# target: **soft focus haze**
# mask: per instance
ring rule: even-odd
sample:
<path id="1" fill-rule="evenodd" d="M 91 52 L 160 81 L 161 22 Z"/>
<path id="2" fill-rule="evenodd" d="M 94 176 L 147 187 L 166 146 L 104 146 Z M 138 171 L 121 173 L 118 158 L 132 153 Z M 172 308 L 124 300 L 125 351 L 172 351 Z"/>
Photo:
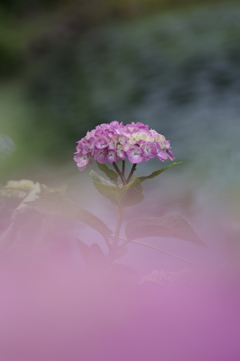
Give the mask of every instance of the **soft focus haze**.
<path id="1" fill-rule="evenodd" d="M 142 203 L 127 209 L 124 224 L 136 217 L 154 218 L 176 213 L 188 221 L 207 247 L 201 247 L 179 239 L 152 237 L 143 241 L 185 259 L 191 263 L 133 243 L 116 263 L 125 275 L 112 268 L 82 272 L 84 265 L 76 240 L 80 239 L 90 247 L 95 243 L 106 253 L 106 246 L 97 232 L 81 222 L 59 219 L 55 213 L 50 227 L 43 215 L 35 210 L 26 214 L 14 210 L 27 193 L 0 203 L 0 236 L 5 232 L 0 244 L 0 249 L 10 255 L 10 261 L 3 258 L 0 274 L 1 361 L 156 361 L 235 361 L 240 359 L 238 340 L 239 329 L 240 231 L 240 1 L 162 0 L 34 0 L 5 0 L 0 3 L 0 186 L 11 180 L 30 179 L 29 190 L 39 182 L 49 187 L 66 187 L 66 196 L 103 220 L 110 229 L 114 228 L 116 219 L 114 206 L 98 193 L 90 181 L 88 168 L 79 173 L 73 158 L 77 141 L 97 125 L 117 120 L 124 123 L 143 122 L 170 140 L 176 160 L 184 162 L 143 184 L 145 198 Z M 136 175 L 144 176 L 171 163 L 155 159 L 138 165 Z M 99 171 L 94 163 L 92 169 Z"/>

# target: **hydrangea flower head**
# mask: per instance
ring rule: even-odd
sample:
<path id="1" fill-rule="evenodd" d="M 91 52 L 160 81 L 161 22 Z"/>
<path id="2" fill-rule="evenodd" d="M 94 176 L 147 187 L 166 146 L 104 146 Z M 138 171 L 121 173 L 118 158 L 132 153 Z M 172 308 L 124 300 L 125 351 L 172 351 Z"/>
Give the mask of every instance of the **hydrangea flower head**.
<path id="1" fill-rule="evenodd" d="M 125 125 L 117 121 L 113 121 L 107 125 L 106 123 L 99 125 L 94 129 L 88 132 L 85 137 L 78 141 L 74 158 L 80 171 L 84 170 L 87 165 L 90 165 L 93 157 L 98 162 L 102 164 L 106 162 L 112 163 L 118 161 L 128 159 L 132 164 L 137 164 L 150 159 L 156 157 L 161 161 L 165 161 L 167 159 L 174 160 L 175 158 L 171 150 L 170 141 L 167 141 L 164 136 L 151 129 L 146 125 L 140 122 Z"/>

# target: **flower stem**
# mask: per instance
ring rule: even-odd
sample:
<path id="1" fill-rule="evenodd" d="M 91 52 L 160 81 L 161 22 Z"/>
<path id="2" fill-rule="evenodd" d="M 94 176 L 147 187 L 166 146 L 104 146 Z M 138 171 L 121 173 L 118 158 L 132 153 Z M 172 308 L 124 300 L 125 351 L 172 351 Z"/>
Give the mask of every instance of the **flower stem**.
<path id="1" fill-rule="evenodd" d="M 129 183 L 131 179 L 133 174 L 136 169 L 137 164 L 133 164 L 132 168 L 128 177 L 126 181 L 127 185 Z"/>
<path id="2" fill-rule="evenodd" d="M 115 230 L 113 237 L 113 243 L 112 243 L 110 248 L 109 249 L 109 258 L 112 262 L 115 258 L 116 260 L 116 255 L 115 255 L 119 248 L 118 244 L 120 237 L 121 239 L 120 234 L 121 228 L 122 226 L 124 209 L 119 207 L 117 207 L 117 211 L 118 213 Z"/>
<path id="3" fill-rule="evenodd" d="M 114 168 L 121 179 L 121 180 L 124 186 L 126 183 L 126 181 L 123 174 L 122 174 L 120 170 L 115 162 L 112 163 Z"/>
<path id="4" fill-rule="evenodd" d="M 119 237 L 122 224 L 123 220 L 123 209 L 118 207 L 117 210 L 118 208 L 118 216 L 115 230 L 114 237 L 114 243 L 117 248 L 118 245 Z"/>
<path id="5" fill-rule="evenodd" d="M 122 175 L 124 178 L 125 180 L 125 160 L 123 160 L 122 163 Z"/>

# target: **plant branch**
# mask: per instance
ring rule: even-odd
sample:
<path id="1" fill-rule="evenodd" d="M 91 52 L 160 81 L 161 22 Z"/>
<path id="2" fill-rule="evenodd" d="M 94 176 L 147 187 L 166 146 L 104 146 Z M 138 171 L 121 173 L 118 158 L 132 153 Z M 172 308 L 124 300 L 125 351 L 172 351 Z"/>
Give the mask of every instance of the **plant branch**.
<path id="1" fill-rule="evenodd" d="M 119 206 L 117 209 L 118 209 L 118 214 L 116 226 L 114 236 L 114 243 L 116 247 L 117 247 L 119 239 L 120 232 L 123 220 L 123 208 L 122 210 Z"/>
<path id="2" fill-rule="evenodd" d="M 125 160 L 123 160 L 122 163 L 122 175 L 124 178 L 125 179 Z M 127 180 L 125 180 L 125 181 L 126 181 Z"/>
<path id="3" fill-rule="evenodd" d="M 131 179 L 133 174 L 136 169 L 137 164 L 133 164 L 132 168 L 126 181 L 127 185 L 129 183 Z"/>
<path id="4" fill-rule="evenodd" d="M 119 239 L 121 239 L 121 237 L 119 237 L 123 220 L 123 209 L 119 207 L 117 207 L 118 215 L 115 230 L 113 237 L 113 243 L 110 245 L 109 250 L 109 257 L 112 261 L 115 257 L 115 252 L 119 249 L 118 244 Z"/>
<path id="5" fill-rule="evenodd" d="M 112 163 L 114 168 L 121 179 L 124 186 L 126 183 L 126 181 L 123 175 L 115 162 Z"/>

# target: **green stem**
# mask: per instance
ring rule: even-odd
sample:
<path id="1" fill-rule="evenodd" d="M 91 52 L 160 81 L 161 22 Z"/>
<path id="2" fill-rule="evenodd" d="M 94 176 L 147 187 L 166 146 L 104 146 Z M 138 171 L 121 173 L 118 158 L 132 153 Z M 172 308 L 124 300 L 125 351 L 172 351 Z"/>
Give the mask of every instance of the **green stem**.
<path id="1" fill-rule="evenodd" d="M 126 181 L 127 185 L 129 183 L 131 179 L 133 174 L 136 169 L 137 164 L 133 164 L 132 168 Z"/>
<path id="2" fill-rule="evenodd" d="M 117 248 L 118 245 L 119 237 L 122 224 L 123 220 L 123 209 L 122 209 L 118 207 L 118 214 L 116 226 L 114 236 L 114 243 Z"/>
<path id="3" fill-rule="evenodd" d="M 115 253 L 118 249 L 119 249 L 118 244 L 120 237 L 119 238 L 120 234 L 121 228 L 122 227 L 123 217 L 124 210 L 122 208 L 118 207 L 117 208 L 118 214 L 115 231 L 113 237 L 113 242 L 109 251 L 109 257 L 112 261 L 116 258 Z"/>

